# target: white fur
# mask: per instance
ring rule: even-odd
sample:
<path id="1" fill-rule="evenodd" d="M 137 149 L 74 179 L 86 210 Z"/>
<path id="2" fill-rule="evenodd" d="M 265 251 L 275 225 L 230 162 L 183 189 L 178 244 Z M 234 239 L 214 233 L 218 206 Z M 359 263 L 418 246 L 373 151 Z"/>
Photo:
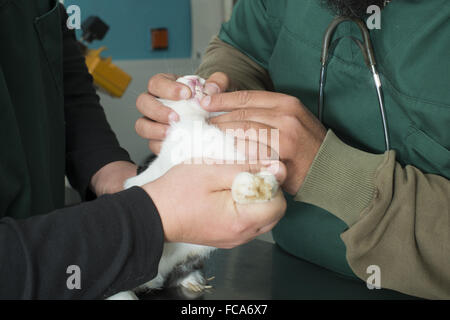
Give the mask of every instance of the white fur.
<path id="1" fill-rule="evenodd" d="M 278 190 L 278 184 L 274 175 L 268 172 L 264 171 L 256 174 L 252 174 L 247 172 L 243 172 L 237 175 L 234 180 L 232 186 L 232 194 L 233 200 L 237 203 L 241 204 L 245 204 L 263 202 L 267 201 L 274 197 Z M 268 190 L 266 194 L 262 195 L 260 189 L 261 187 L 261 183 L 266 185 Z"/>
<path id="2" fill-rule="evenodd" d="M 177 80 L 189 86 L 194 94 L 193 99 L 182 101 L 159 100 L 177 112 L 180 117 L 180 121 L 172 124 L 159 155 L 151 165 L 141 174 L 126 181 L 125 188 L 143 185 L 157 179 L 162 176 L 171 168 L 181 163 L 195 158 L 199 159 L 204 158 L 233 161 L 240 160 L 245 160 L 245 156 L 236 150 L 233 137 L 226 136 L 220 129 L 206 123 L 210 114 L 200 106 L 200 101 L 203 96 L 203 90 L 204 80 L 195 76 L 187 76 Z M 163 253 L 158 268 L 158 275 L 147 283 L 141 286 L 136 290 L 149 289 L 158 289 L 162 287 L 166 278 L 176 265 L 184 261 L 191 255 L 197 255 L 201 257 L 207 257 L 215 248 L 211 247 L 184 243 L 165 243 Z M 238 176 L 233 185 L 233 197 L 237 203 L 248 203 L 252 201 L 246 201 L 246 196 L 255 196 L 255 182 L 251 173 L 245 173 Z M 179 280 L 178 285 L 188 288 L 192 286 L 201 287 L 206 282 L 201 273 L 197 272 Z M 269 173 L 260 173 L 264 180 L 272 186 L 272 195 L 277 191 L 278 185 L 274 176 Z M 134 294 L 120 293 L 118 298 L 114 295 L 111 299 L 134 299 Z"/>
<path id="3" fill-rule="evenodd" d="M 125 291 L 114 295 L 106 299 L 109 300 L 139 300 L 135 293 L 132 291 Z"/>

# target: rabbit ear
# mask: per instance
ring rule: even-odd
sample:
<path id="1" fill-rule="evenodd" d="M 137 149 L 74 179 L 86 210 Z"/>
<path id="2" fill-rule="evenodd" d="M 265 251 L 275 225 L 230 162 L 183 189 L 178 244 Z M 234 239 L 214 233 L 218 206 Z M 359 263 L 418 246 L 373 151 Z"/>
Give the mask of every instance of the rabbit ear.
<path id="1" fill-rule="evenodd" d="M 198 76 L 194 75 L 190 75 L 188 76 L 184 76 L 177 79 L 177 82 L 184 84 L 190 87 L 191 89 L 192 90 L 196 88 L 197 86 L 202 87 L 205 85 L 206 80 Z"/>
<path id="2" fill-rule="evenodd" d="M 179 82 L 188 85 L 188 83 L 186 82 L 193 81 L 199 81 L 201 85 L 204 85 L 206 81 L 206 80 L 196 75 L 188 75 L 180 77 L 176 80 Z"/>

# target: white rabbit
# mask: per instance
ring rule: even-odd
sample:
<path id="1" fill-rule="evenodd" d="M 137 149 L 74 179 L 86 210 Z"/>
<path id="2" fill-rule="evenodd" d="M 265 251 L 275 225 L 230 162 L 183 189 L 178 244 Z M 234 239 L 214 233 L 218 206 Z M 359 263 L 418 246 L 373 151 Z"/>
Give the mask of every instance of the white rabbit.
<path id="1" fill-rule="evenodd" d="M 200 101 L 203 97 L 205 80 L 195 76 L 186 76 L 176 80 L 192 88 L 193 95 L 192 99 L 179 101 L 159 100 L 164 104 L 178 113 L 180 120 L 171 124 L 167 137 L 163 143 L 160 153 L 144 172 L 126 181 L 125 188 L 143 185 L 157 179 L 162 176 L 172 167 L 191 159 L 210 159 L 234 161 L 240 161 L 245 160 L 245 154 L 236 149 L 234 136 L 226 135 L 216 127 L 208 124 L 207 120 L 211 115 L 200 106 Z M 202 261 L 216 248 L 185 243 L 165 243 L 162 257 L 159 264 L 158 276 L 133 291 L 156 289 L 169 286 L 181 286 L 194 292 L 201 291 L 206 288 L 206 281 L 200 269 Z M 255 175 L 245 172 L 238 175 L 235 179 L 232 186 L 232 197 L 238 203 L 247 203 L 271 200 L 278 190 L 278 184 L 272 173 L 264 172 Z M 138 299 L 132 291 L 117 294 L 108 299 Z"/>

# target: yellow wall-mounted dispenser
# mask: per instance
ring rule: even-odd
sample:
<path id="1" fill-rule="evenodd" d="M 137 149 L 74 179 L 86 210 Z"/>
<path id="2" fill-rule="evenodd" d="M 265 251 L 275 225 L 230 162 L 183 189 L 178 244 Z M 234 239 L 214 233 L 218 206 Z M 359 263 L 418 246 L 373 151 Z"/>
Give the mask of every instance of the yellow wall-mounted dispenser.
<path id="1" fill-rule="evenodd" d="M 101 57 L 101 53 L 107 49 L 106 47 L 100 47 L 102 48 L 91 50 L 93 49 L 88 49 L 85 55 L 86 60 L 86 64 L 91 75 L 93 76 L 95 85 L 105 90 L 111 95 L 115 97 L 122 97 L 129 85 L 132 79 L 132 77 L 112 63 L 112 57 L 105 58 Z"/>

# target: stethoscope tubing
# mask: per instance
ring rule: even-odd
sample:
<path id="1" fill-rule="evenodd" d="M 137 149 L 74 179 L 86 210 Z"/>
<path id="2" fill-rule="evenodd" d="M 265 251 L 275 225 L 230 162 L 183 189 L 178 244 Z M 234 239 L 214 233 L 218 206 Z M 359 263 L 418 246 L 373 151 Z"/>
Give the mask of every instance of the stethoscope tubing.
<path id="1" fill-rule="evenodd" d="M 369 33 L 363 21 L 352 17 L 341 16 L 334 19 L 328 27 L 325 33 L 323 42 L 321 58 L 321 65 L 319 85 L 319 93 L 318 116 L 319 120 L 323 123 L 324 105 L 324 91 L 326 79 L 326 71 L 328 59 L 331 40 L 335 31 L 339 24 L 345 21 L 351 21 L 356 23 L 361 32 L 363 38 L 363 42 L 353 37 L 351 37 L 353 41 L 355 41 L 360 48 L 366 64 L 370 70 L 372 74 L 376 88 L 380 112 L 380 116 L 382 121 L 385 144 L 385 150 L 389 152 L 390 148 L 389 132 L 384 102 L 384 98 L 382 88 L 381 79 L 376 68 L 376 64 L 375 57 Z"/>

